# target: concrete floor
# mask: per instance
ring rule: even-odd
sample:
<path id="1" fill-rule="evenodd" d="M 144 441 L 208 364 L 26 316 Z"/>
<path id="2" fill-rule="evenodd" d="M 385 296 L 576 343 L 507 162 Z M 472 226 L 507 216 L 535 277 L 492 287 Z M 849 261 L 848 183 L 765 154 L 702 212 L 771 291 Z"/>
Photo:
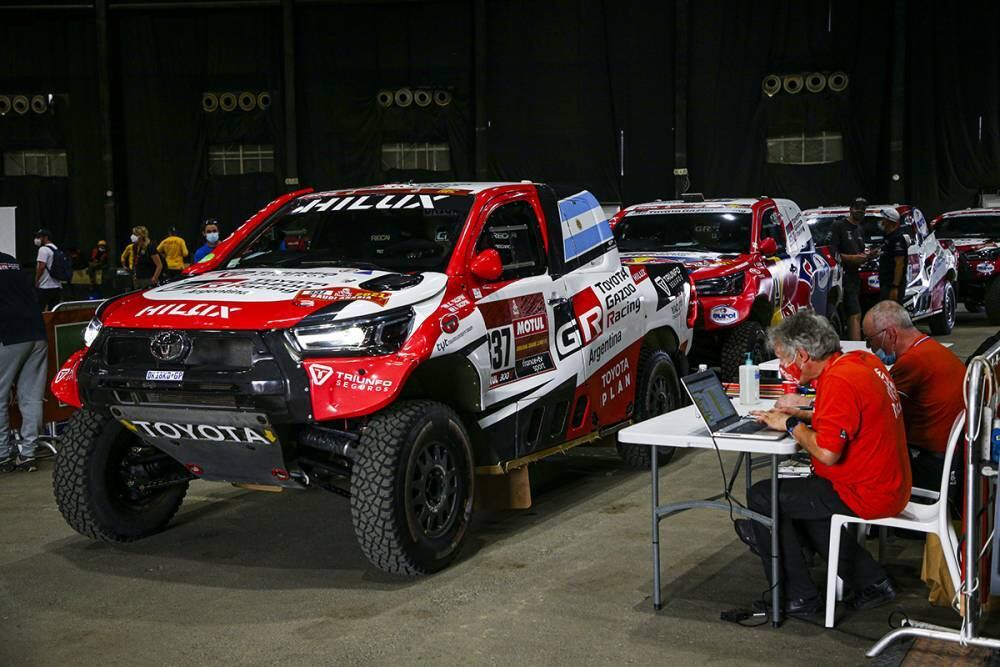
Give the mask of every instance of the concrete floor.
<path id="1" fill-rule="evenodd" d="M 725 514 L 691 511 L 665 522 L 664 610 L 654 614 L 650 601 L 649 474 L 624 470 L 610 447 L 583 448 L 531 468 L 536 505 L 528 511 L 479 514 L 461 560 L 443 573 L 424 579 L 399 579 L 371 569 L 355 545 L 347 501 L 325 492 L 255 493 L 202 482 L 195 483 L 170 530 L 129 547 L 94 543 L 69 530 L 55 506 L 50 485 L 51 461 L 36 472 L 0 476 L 0 665 L 105 664 L 291 664 L 502 665 L 609 664 L 738 665 L 811 663 L 812 667 L 864 663 L 863 652 L 886 631 L 889 612 L 899 607 L 911 617 L 956 627 L 959 618 L 948 610 L 929 607 L 919 575 L 921 542 L 892 541 L 887 565 L 903 592 L 896 606 L 857 613 L 842 606 L 837 631 L 791 619 L 781 629 L 740 627 L 719 621 L 720 610 L 747 606 L 767 587 L 759 561 L 739 543 Z M 680 453 L 661 473 L 665 498 L 699 497 L 715 493 L 722 484 L 714 452 Z M 980 315 L 963 314 L 952 340 L 963 359 L 993 330 Z"/>

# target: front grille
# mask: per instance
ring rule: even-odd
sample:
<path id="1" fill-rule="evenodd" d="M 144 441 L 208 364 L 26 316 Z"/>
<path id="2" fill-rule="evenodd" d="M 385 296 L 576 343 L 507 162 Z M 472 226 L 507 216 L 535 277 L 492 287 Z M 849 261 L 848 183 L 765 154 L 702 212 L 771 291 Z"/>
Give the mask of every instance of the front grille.
<path id="1" fill-rule="evenodd" d="M 240 399 L 238 395 L 189 391 L 143 391 L 115 390 L 115 397 L 120 404 L 127 405 L 152 405 L 233 408 L 242 407 L 241 402 L 249 405 L 249 401 Z"/>
<path id="2" fill-rule="evenodd" d="M 209 369 L 248 369 L 253 365 L 254 353 L 254 341 L 248 337 L 213 334 L 209 333 L 192 335 L 190 352 L 180 363 L 185 366 Z M 141 366 L 147 368 L 156 368 L 160 362 L 150 352 L 150 342 L 152 335 L 144 333 L 135 335 L 115 335 L 109 338 L 106 348 L 106 360 L 110 366 Z"/>

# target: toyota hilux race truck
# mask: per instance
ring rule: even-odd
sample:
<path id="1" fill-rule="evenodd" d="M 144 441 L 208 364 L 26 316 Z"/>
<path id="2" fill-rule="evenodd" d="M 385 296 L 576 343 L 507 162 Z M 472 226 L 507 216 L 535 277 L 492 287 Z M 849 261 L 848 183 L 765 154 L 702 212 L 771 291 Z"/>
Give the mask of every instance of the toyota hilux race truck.
<path id="1" fill-rule="evenodd" d="M 802 308 L 810 308 L 837 321 L 841 292 L 841 268 L 817 252 L 796 203 L 782 199 L 702 199 L 696 196 L 684 201 L 658 201 L 626 207 L 612 219 L 612 225 L 624 262 L 653 269 L 659 262 L 681 262 L 691 273 L 699 305 L 693 358 L 720 366 L 723 381 L 735 381 L 748 352 L 757 364 L 770 358 L 765 328 Z"/>
<path id="2" fill-rule="evenodd" d="M 984 306 L 989 323 L 996 325 L 1000 324 L 1000 282 L 996 279 L 1000 272 L 1000 208 L 980 208 L 947 212 L 935 219 L 931 225 L 935 235 L 945 243 L 951 244 L 959 255 L 958 264 L 958 294 L 970 312 L 979 312 Z"/>
<path id="3" fill-rule="evenodd" d="M 85 332 L 86 345 L 59 370 L 52 389 L 63 401 L 81 407 L 69 424 L 55 464 L 54 489 L 60 510 L 73 529 L 93 539 L 127 542 L 161 531 L 176 512 L 192 479 L 228 482 L 259 490 L 318 486 L 349 496 L 355 535 L 367 559 L 385 571 L 414 575 L 440 570 L 456 557 L 472 515 L 476 475 L 505 474 L 542 457 L 606 437 L 628 423 L 679 407 L 694 314 L 687 273 L 679 263 L 648 270 L 622 266 L 607 220 L 589 192 L 558 201 L 549 187 L 529 183 L 396 185 L 284 196 L 252 218 L 181 280 L 104 302 Z M 648 466 L 649 448 L 620 448 L 625 460 Z"/>
<path id="4" fill-rule="evenodd" d="M 956 283 L 958 274 L 956 253 L 950 244 L 939 242 L 920 209 L 909 205 L 873 205 L 867 207 L 862 225 L 866 242 L 872 247 L 879 248 L 884 236 L 879 224 L 880 211 L 885 208 L 895 208 L 899 214 L 901 227 L 909 242 L 906 275 L 906 290 L 904 305 L 913 320 L 927 320 L 933 335 L 948 335 L 954 326 L 957 301 Z M 849 207 L 825 207 L 803 211 L 803 215 L 818 245 L 828 246 L 833 222 L 849 214 Z M 860 266 L 861 290 L 860 294 L 862 310 L 866 310 L 877 302 L 880 294 L 878 260 L 877 256 Z"/>

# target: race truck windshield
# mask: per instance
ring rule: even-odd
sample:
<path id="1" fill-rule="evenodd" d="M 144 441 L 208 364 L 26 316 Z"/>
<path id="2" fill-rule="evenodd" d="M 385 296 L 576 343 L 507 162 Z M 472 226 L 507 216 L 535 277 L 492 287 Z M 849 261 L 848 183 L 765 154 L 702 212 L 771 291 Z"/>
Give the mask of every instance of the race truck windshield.
<path id="1" fill-rule="evenodd" d="M 740 254 L 749 252 L 752 219 L 750 213 L 708 212 L 702 213 L 668 213 L 640 211 L 623 217 L 614 230 L 620 250 L 624 252 L 653 252 L 666 250 L 714 252 L 728 254 Z"/>
<path id="2" fill-rule="evenodd" d="M 806 220 L 816 246 L 825 246 L 830 244 L 833 224 L 836 220 L 845 218 L 847 216 L 835 215 L 812 217 Z M 870 243 L 881 241 L 884 235 L 879 226 L 879 216 L 866 216 L 862 224 L 866 240 Z"/>
<path id="3" fill-rule="evenodd" d="M 274 267 L 327 267 L 342 266 L 403 272 L 424 271 L 444 271 L 475 198 L 467 195 L 416 194 L 404 193 L 352 196 L 325 196 L 297 199 L 273 217 L 251 241 L 228 262 L 227 268 Z"/>
<path id="4" fill-rule="evenodd" d="M 989 215 L 979 216 L 969 215 L 942 219 L 935 228 L 936 235 L 941 238 L 950 238 L 950 239 L 967 237 L 971 238 L 976 237 L 995 238 L 1000 237 L 1000 215 Z"/>

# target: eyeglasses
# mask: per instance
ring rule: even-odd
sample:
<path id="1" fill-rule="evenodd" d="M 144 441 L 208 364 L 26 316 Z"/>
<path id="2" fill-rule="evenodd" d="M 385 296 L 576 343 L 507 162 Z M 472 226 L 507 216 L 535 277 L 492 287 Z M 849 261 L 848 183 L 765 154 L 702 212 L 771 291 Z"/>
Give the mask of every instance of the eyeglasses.
<path id="1" fill-rule="evenodd" d="M 864 338 L 866 345 L 869 349 L 874 349 L 873 339 L 880 335 L 884 335 L 891 327 L 887 327 L 869 336 L 864 336 Z"/>

